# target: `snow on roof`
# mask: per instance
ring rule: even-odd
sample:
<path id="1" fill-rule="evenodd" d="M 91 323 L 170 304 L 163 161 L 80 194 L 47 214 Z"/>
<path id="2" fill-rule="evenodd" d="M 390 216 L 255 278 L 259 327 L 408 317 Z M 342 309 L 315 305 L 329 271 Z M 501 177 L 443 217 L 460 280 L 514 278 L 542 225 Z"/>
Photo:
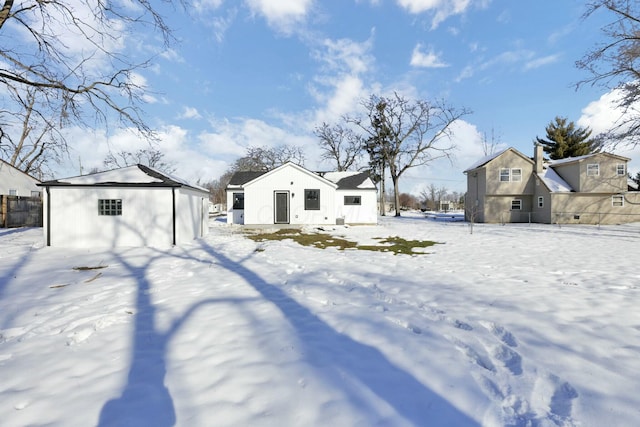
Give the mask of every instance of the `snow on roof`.
<path id="1" fill-rule="evenodd" d="M 561 164 L 574 162 L 582 160 L 593 156 L 599 153 L 593 153 L 585 155 L 581 156 L 571 157 L 561 159 L 553 160 L 549 160 L 549 164 L 552 166 L 560 165 Z"/>
<path id="2" fill-rule="evenodd" d="M 554 169 L 550 167 L 546 167 L 543 171 L 539 176 L 551 192 L 572 192 L 573 190 L 569 184 L 556 173 Z"/>
<path id="3" fill-rule="evenodd" d="M 368 172 L 348 171 L 342 171 L 340 172 L 326 172 L 321 175 L 326 179 L 338 185 L 338 189 L 376 189 L 375 185 L 369 177 Z"/>
<path id="4" fill-rule="evenodd" d="M 71 185 L 80 185 L 84 186 L 97 185 L 122 184 L 129 185 L 141 185 L 146 184 L 155 185 L 184 186 L 189 187 L 203 191 L 209 191 L 201 187 L 190 184 L 184 180 L 150 167 L 142 165 L 133 165 L 127 167 L 85 175 L 54 180 L 42 183 L 42 186 Z"/>
<path id="5" fill-rule="evenodd" d="M 496 158 L 501 155 L 508 150 L 512 148 L 510 147 L 509 147 L 494 153 L 486 156 L 482 158 L 469 167 L 465 169 L 465 172 L 476 169 L 482 166 Z"/>

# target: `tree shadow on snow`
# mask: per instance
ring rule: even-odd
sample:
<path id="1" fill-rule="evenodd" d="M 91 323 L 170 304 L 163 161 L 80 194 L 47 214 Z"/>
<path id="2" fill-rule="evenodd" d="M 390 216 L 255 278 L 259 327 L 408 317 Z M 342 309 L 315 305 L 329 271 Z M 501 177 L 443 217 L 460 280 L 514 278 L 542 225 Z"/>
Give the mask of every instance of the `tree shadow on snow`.
<path id="1" fill-rule="evenodd" d="M 173 399 L 169 390 L 165 384 L 165 378 L 167 371 L 167 355 L 168 345 L 184 324 L 198 309 L 211 304 L 236 304 L 246 302 L 251 299 L 206 299 L 192 305 L 178 318 L 170 326 L 165 332 L 160 332 L 156 324 L 157 310 L 151 299 L 152 291 L 151 284 L 147 278 L 147 272 L 155 261 L 165 261 L 169 257 L 185 258 L 175 253 L 161 252 L 156 256 L 146 260 L 142 266 L 136 266 L 114 250 L 114 257 L 126 270 L 129 276 L 136 280 L 135 310 L 131 351 L 131 360 L 127 380 L 121 395 L 104 404 L 99 417 L 98 427 L 142 426 L 167 427 L 176 425 L 177 421 Z"/>
<path id="2" fill-rule="evenodd" d="M 281 311 L 292 327 L 297 333 L 304 348 L 303 353 L 310 363 L 328 370 L 328 381 L 345 393 L 351 401 L 365 413 L 378 413 L 364 397 L 358 389 L 352 386 L 353 380 L 369 390 L 394 409 L 396 413 L 414 425 L 465 426 L 478 426 L 478 422 L 470 418 L 442 397 L 418 381 L 409 373 L 393 364 L 377 348 L 361 343 L 342 333 L 338 332 L 279 288 L 267 282 L 240 262 L 236 262 L 216 251 L 204 241 L 200 241 L 202 248 L 223 266 L 239 276 Z"/>

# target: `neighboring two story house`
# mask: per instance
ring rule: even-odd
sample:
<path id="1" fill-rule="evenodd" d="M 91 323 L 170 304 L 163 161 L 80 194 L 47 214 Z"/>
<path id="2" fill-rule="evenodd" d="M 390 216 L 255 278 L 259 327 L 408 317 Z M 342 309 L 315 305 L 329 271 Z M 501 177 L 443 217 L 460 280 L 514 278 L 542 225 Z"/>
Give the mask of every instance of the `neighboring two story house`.
<path id="1" fill-rule="evenodd" d="M 640 191 L 630 191 L 627 182 L 627 168 L 628 158 L 608 153 L 596 153 L 583 156 L 546 162 L 543 157 L 543 146 L 536 145 L 533 160 L 513 148 L 508 148 L 478 161 L 464 172 L 467 176 L 467 191 L 465 209 L 467 220 L 491 223 L 521 222 L 610 224 L 640 221 Z"/>

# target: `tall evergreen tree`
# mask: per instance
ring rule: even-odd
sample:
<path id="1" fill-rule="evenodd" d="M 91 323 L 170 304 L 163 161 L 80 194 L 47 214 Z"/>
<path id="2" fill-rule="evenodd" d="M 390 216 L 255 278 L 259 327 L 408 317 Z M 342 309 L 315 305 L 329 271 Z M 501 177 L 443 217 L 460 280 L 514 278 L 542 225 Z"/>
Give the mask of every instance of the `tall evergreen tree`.
<path id="1" fill-rule="evenodd" d="M 543 146 L 544 150 L 552 160 L 581 156 L 597 151 L 598 145 L 595 139 L 590 138 L 592 131 L 589 129 L 576 126 L 574 122 L 568 122 L 567 118 L 557 116 L 546 128 L 546 139 L 536 137 L 535 142 Z"/>

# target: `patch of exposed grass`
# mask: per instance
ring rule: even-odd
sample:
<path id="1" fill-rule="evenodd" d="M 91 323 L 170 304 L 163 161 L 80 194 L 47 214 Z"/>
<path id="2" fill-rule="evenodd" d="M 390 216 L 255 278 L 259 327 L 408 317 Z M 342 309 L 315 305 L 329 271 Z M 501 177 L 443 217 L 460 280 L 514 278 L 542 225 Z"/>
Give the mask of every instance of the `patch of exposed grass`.
<path id="1" fill-rule="evenodd" d="M 375 238 L 381 243 L 378 245 L 359 245 L 355 242 L 338 237 L 323 233 L 304 233 L 299 230 L 293 229 L 282 229 L 274 232 L 254 233 L 245 233 L 246 237 L 257 242 L 261 242 L 273 240 L 292 240 L 301 245 L 323 249 L 334 247 L 340 250 L 351 249 L 385 252 L 391 252 L 395 254 L 406 254 L 410 255 L 427 254 L 423 251 L 415 251 L 414 249 L 430 247 L 438 243 L 431 241 L 407 240 L 397 236 L 382 238 Z"/>

